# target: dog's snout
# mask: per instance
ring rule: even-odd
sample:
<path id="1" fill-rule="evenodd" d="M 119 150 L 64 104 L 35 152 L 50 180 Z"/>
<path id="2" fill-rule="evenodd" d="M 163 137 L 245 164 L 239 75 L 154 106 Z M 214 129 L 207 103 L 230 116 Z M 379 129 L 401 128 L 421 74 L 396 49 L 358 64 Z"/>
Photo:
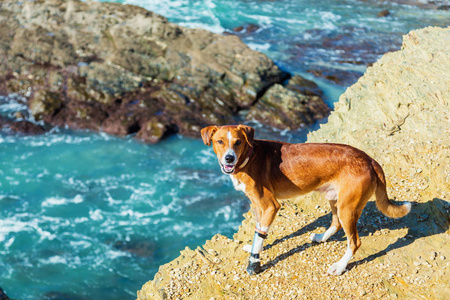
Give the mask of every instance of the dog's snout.
<path id="1" fill-rule="evenodd" d="M 235 157 L 233 155 L 229 155 L 229 154 L 225 156 L 225 159 L 226 163 L 233 163 L 235 161 Z"/>

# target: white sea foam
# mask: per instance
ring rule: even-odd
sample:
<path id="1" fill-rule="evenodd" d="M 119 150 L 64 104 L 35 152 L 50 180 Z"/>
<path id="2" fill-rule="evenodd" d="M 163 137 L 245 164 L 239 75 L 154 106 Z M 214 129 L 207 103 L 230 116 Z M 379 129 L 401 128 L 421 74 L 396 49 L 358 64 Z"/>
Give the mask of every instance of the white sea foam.
<path id="1" fill-rule="evenodd" d="M 123 201 L 117 200 L 116 200 L 113 198 L 108 190 L 106 190 L 105 193 L 107 195 L 107 199 L 106 199 L 111 207 L 112 206 L 122 203 L 121 202 Z"/>
<path id="2" fill-rule="evenodd" d="M 28 227 L 29 223 L 16 220 L 12 219 L 0 219 L 0 242 L 3 242 L 8 234 L 16 232 L 20 232 L 26 230 L 27 226 Z"/>
<path id="3" fill-rule="evenodd" d="M 92 220 L 96 221 L 103 220 L 104 218 L 102 214 L 101 210 L 97 209 L 93 211 L 91 210 L 89 211 L 89 215 Z"/>
<path id="4" fill-rule="evenodd" d="M 335 23 L 341 19 L 341 15 L 337 15 L 331 12 L 325 11 L 323 11 L 319 13 L 321 17 L 322 22 L 323 22 L 321 27 L 324 29 L 333 30 L 337 30 L 338 28 L 337 24 Z"/>
<path id="5" fill-rule="evenodd" d="M 81 217 L 79 218 L 75 218 L 74 221 L 76 224 L 88 222 L 89 220 L 89 219 L 85 217 Z"/>
<path id="6" fill-rule="evenodd" d="M 223 33 L 225 30 L 226 29 L 219 24 L 218 23 L 214 24 L 208 24 L 200 22 L 180 22 L 178 23 L 181 27 L 182 26 L 190 28 L 197 28 L 204 29 L 210 31 L 214 33 Z"/>
<path id="7" fill-rule="evenodd" d="M 138 212 L 131 210 L 133 209 L 126 209 L 128 210 L 124 210 L 120 211 L 120 215 L 122 216 L 126 216 L 133 217 L 139 219 L 146 216 L 146 215 L 147 214 Z"/>
<path id="8" fill-rule="evenodd" d="M 46 259 L 41 259 L 40 262 L 44 264 L 63 264 L 67 265 L 68 263 L 66 258 L 62 256 L 56 255 L 51 257 L 50 257 Z"/>
<path id="9" fill-rule="evenodd" d="M 7 96 L 0 96 L 0 112 L 14 112 L 27 110 L 26 100 L 27 99 L 17 94 L 11 94 Z"/>
<path id="10" fill-rule="evenodd" d="M 54 197 L 47 198 L 42 202 L 41 206 L 44 207 L 49 207 L 62 205 L 66 205 L 71 203 L 76 204 L 83 202 L 83 198 L 81 195 L 77 195 L 72 199 L 63 198 L 59 197 L 60 198 Z"/>
<path id="11" fill-rule="evenodd" d="M 173 231 L 180 235 L 184 237 L 192 235 L 199 231 L 201 231 L 202 227 L 197 225 L 193 226 L 195 225 L 191 222 L 186 221 L 178 224 L 174 224 L 172 227 Z"/>
<path id="12" fill-rule="evenodd" d="M 92 246 L 92 244 L 90 242 L 82 240 L 80 241 L 76 240 L 78 241 L 71 241 L 69 242 L 72 247 L 78 249 L 86 249 Z"/>
<path id="13" fill-rule="evenodd" d="M 157 190 L 153 187 L 151 188 L 147 187 L 143 187 L 145 188 L 133 188 L 133 193 L 130 198 L 131 201 L 146 200 L 150 198 L 150 196 L 154 195 L 156 191 Z"/>
<path id="14" fill-rule="evenodd" d="M 197 157 L 201 165 L 209 163 L 211 161 L 215 161 L 213 160 L 217 157 L 216 156 L 213 151 L 212 148 L 207 148 L 209 149 L 205 149 L 199 152 L 202 154 Z"/>
<path id="15" fill-rule="evenodd" d="M 257 24 L 263 27 L 267 27 L 272 24 L 273 20 L 274 19 L 270 16 L 268 16 L 253 14 L 246 14 L 245 16 L 249 18 L 254 19 Z"/>
<path id="16" fill-rule="evenodd" d="M 27 109 L 27 106 L 23 104 L 15 102 L 14 103 L 13 101 L 8 103 L 0 105 L 0 112 L 12 112 L 23 111 Z"/>
<path id="17" fill-rule="evenodd" d="M 181 26 L 192 28 L 202 28 L 217 33 L 222 33 L 225 29 L 220 25 L 220 21 L 214 14 L 214 9 L 216 8 L 216 4 L 210 0 L 204 0 L 198 3 L 191 4 L 190 1 L 184 0 L 180 0 L 176 1 L 172 0 L 146 1 L 144 0 L 129 0 L 124 2 L 128 4 L 138 5 L 156 13 L 160 14 L 172 21 L 174 21 Z"/>
<path id="18" fill-rule="evenodd" d="M 261 52 L 267 51 L 272 46 L 268 43 L 260 44 L 256 43 L 252 43 L 250 42 L 246 44 L 250 49 Z"/>
<path id="19" fill-rule="evenodd" d="M 3 245 L 4 245 L 5 249 L 9 249 L 9 248 L 13 243 L 15 241 L 15 237 L 11 237 L 11 238 L 6 241 L 5 241 Z"/>
<path id="20" fill-rule="evenodd" d="M 228 205 L 229 206 L 224 206 L 218 209 L 214 214 L 216 218 L 220 216 L 221 215 L 223 215 L 225 221 L 229 221 L 231 217 L 232 213 L 232 210 L 230 206 Z"/>
<path id="21" fill-rule="evenodd" d="M 49 147 L 54 145 L 63 144 L 69 144 L 76 145 L 92 141 L 98 135 L 86 136 L 85 137 L 81 136 L 72 135 L 64 134 L 47 134 L 37 137 L 26 137 L 22 140 L 28 141 L 28 144 L 33 147 L 41 147 L 45 146 Z"/>
<path id="22" fill-rule="evenodd" d="M 301 25 L 308 24 L 308 21 L 303 19 L 295 19 L 279 17 L 273 17 L 272 20 L 274 20 L 278 22 L 284 22 L 290 24 Z"/>
<path id="23" fill-rule="evenodd" d="M 0 242 L 4 241 L 7 235 L 11 233 L 21 232 L 25 231 L 26 232 L 37 232 L 40 236 L 40 240 L 46 239 L 51 240 L 57 237 L 56 235 L 44 230 L 40 228 L 38 219 L 34 219 L 28 222 L 24 222 L 17 219 L 21 216 L 17 215 L 14 217 L 16 218 L 0 219 Z"/>
<path id="24" fill-rule="evenodd" d="M 122 257 L 131 256 L 131 254 L 127 252 L 123 251 L 115 250 L 109 250 L 106 254 L 107 258 L 112 260 L 118 258 Z"/>

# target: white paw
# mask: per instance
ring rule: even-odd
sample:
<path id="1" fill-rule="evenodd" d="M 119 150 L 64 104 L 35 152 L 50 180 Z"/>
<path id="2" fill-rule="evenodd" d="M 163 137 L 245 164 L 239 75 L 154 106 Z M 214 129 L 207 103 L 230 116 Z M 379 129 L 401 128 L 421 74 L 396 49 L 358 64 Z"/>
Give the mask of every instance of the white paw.
<path id="1" fill-rule="evenodd" d="M 340 275 L 346 270 L 346 266 L 344 266 L 338 263 L 335 263 L 329 268 L 327 273 L 330 275 L 336 275 L 336 276 Z"/>
<path id="2" fill-rule="evenodd" d="M 321 242 L 322 235 L 320 234 L 312 233 L 310 236 L 310 240 L 313 242 L 317 242 L 317 243 Z"/>
<path id="3" fill-rule="evenodd" d="M 246 245 L 242 248 L 243 250 L 244 251 L 250 253 L 251 253 L 252 249 L 252 245 Z"/>

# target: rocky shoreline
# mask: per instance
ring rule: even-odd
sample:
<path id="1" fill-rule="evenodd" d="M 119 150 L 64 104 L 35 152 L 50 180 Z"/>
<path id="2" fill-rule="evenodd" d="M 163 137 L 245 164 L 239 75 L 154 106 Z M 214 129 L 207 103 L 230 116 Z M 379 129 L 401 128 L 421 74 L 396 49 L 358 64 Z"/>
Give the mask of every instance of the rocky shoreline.
<path id="1" fill-rule="evenodd" d="M 416 6 L 422 9 L 426 9 L 445 10 L 449 10 L 450 8 L 450 2 L 447 0 L 393 0 L 390 2 L 394 2 L 399 4 L 406 5 Z M 378 1 L 382 2 L 385 0 L 380 0 Z M 361 1 L 365 1 L 367 0 L 363 0 Z"/>
<path id="2" fill-rule="evenodd" d="M 294 129 L 309 125 L 327 116 L 330 110 L 322 99 L 317 86 L 312 82 L 295 75 L 293 84 L 284 84 L 292 76 L 281 70 L 264 54 L 249 49 L 237 36 L 215 34 L 199 29 L 185 28 L 169 22 L 161 16 L 136 6 L 110 3 L 52 0 L 25 2 L 8 0 L 0 3 L 0 94 L 17 93 L 25 97 L 30 111 L 34 118 L 53 125 L 100 131 L 120 136 L 132 134 L 145 141 L 153 143 L 167 135 L 176 132 L 186 135 L 195 136 L 203 126 L 214 124 L 229 124 L 244 119 L 257 119 L 265 124 L 283 129 Z M 272 118 L 267 120 L 259 116 L 262 110 L 272 106 Z M 288 99 L 279 104 L 279 97 Z"/>
<path id="3" fill-rule="evenodd" d="M 410 201 L 413 205 L 411 213 L 402 219 L 394 220 L 383 216 L 372 201 L 368 203 L 358 225 L 362 246 L 350 263 L 347 272 L 338 277 L 325 275 L 329 265 L 341 257 L 345 249 L 345 237 L 339 232 L 326 243 L 314 244 L 309 241 L 310 232 L 323 232 L 329 224 L 332 215 L 327 201 L 319 195 L 313 194 L 289 201 L 284 204 L 271 229 L 262 257 L 262 273 L 251 277 L 245 272 L 248 254 L 242 250 L 243 246 L 250 243 L 253 235 L 254 220 L 250 211 L 232 240 L 219 234 L 194 251 L 186 247 L 178 258 L 160 268 L 152 281 L 147 282 L 137 294 L 139 300 L 156 299 L 331 299 L 339 298 L 376 299 L 386 298 L 415 299 L 445 299 L 450 293 L 450 175 L 448 168 L 450 153 L 450 50 L 447 42 L 450 37 L 450 28 L 429 27 L 405 34 L 401 51 L 386 54 L 371 67 L 360 80 L 342 95 L 327 123 L 308 136 L 308 142 L 334 142 L 351 144 L 365 151 L 383 165 L 387 177 L 388 194 L 398 201 Z M 248 201 L 243 194 L 242 201 Z"/>

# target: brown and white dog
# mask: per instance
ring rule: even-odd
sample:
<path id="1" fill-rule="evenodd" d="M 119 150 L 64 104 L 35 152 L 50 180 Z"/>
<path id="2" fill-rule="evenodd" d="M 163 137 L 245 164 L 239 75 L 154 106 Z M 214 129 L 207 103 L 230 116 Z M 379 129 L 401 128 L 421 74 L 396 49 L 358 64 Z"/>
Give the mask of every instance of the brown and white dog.
<path id="1" fill-rule="evenodd" d="M 201 130 L 202 139 L 208 147 L 212 144 L 223 173 L 230 175 L 236 189 L 244 192 L 250 200 L 256 216 L 256 227 L 247 272 L 252 275 L 260 272 L 260 254 L 263 248 L 263 241 L 267 236 L 268 230 L 281 206 L 278 200 L 295 197 L 313 191 L 323 192 L 331 207 L 332 213 L 332 224 L 323 234 L 311 234 L 310 239 L 314 242 L 324 242 L 342 227 L 347 237 L 347 249 L 343 257 L 329 268 L 328 274 L 339 275 L 344 272 L 350 260 L 360 246 L 360 240 L 357 230 L 357 221 L 370 197 L 375 194 L 377 208 L 386 215 L 392 218 L 404 217 L 411 209 L 410 203 L 398 206 L 390 202 L 387 195 L 384 172 L 377 162 L 362 151 L 348 145 L 327 143 L 319 144 L 308 143 L 304 144 L 292 144 L 280 142 L 254 139 L 254 128 L 243 125 L 235 126 L 209 126 Z"/>

